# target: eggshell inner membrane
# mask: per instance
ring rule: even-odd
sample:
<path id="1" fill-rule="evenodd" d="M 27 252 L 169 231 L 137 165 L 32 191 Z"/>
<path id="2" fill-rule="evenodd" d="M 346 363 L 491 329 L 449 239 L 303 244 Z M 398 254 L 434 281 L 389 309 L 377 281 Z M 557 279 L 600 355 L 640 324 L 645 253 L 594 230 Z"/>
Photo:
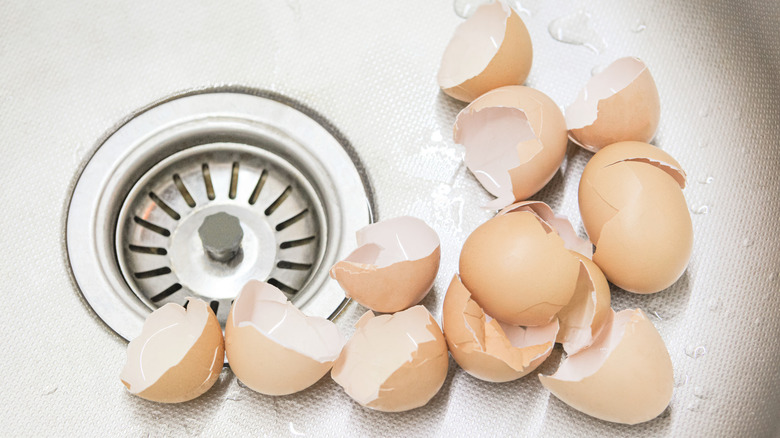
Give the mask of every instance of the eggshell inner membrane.
<path id="1" fill-rule="evenodd" d="M 526 201 L 510 205 L 501 210 L 497 215 L 502 215 L 513 212 L 520 211 L 527 211 L 536 215 L 542 224 L 549 226 L 550 231 L 554 231 L 563 239 L 565 248 L 576 252 L 583 255 L 588 258 L 592 258 L 593 247 L 590 241 L 579 237 L 567 217 L 562 215 L 556 215 L 548 205 L 542 202 L 536 201 Z"/>
<path id="2" fill-rule="evenodd" d="M 333 369 L 333 379 L 342 386 L 349 395 L 362 405 L 367 405 L 378 398 L 382 385 L 400 368 L 405 364 L 412 362 L 414 353 L 418 350 L 420 344 L 435 341 L 436 338 L 429 327 L 430 315 L 423 306 L 415 306 L 404 311 L 391 315 L 374 316 L 373 312 L 369 311 L 358 321 L 356 330 L 343 353 L 350 356 L 346 360 L 337 362 Z"/>
<path id="3" fill-rule="evenodd" d="M 557 314 L 561 324 L 561 329 L 558 333 L 557 341 L 563 344 L 564 349 L 569 355 L 574 354 L 592 344 L 606 324 L 606 315 L 611 314 L 609 286 L 605 277 L 594 263 L 580 259 L 580 272 L 575 293 L 569 303 Z"/>
<path id="4" fill-rule="evenodd" d="M 137 394 L 152 386 L 163 374 L 182 360 L 200 337 L 204 330 L 208 319 L 208 312 L 205 302 L 191 299 L 187 309 L 175 303 L 169 303 L 153 312 L 145 321 L 140 335 L 129 343 L 127 350 L 128 361 L 120 376 L 121 380 L 127 383 L 130 393 Z"/>
<path id="5" fill-rule="evenodd" d="M 330 362 L 337 358 L 345 342 L 334 323 L 324 318 L 304 315 L 300 310 L 287 300 L 286 296 L 274 286 L 257 281 L 250 281 L 233 304 L 233 322 L 238 327 L 251 326 L 270 339 L 286 348 L 297 352 L 321 363 Z"/>
<path id="6" fill-rule="evenodd" d="M 593 76 L 579 94 L 577 98 L 565 111 L 566 124 L 569 129 L 579 129 L 594 123 L 598 116 L 598 102 L 616 94 L 628 86 L 646 69 L 646 65 L 641 60 L 632 57 L 620 58 L 610 65 L 602 72 Z"/>
<path id="7" fill-rule="evenodd" d="M 498 1 L 478 8 L 472 16 L 457 28 L 450 43 L 445 50 L 438 76 L 438 82 L 442 88 L 450 88 L 458 85 L 480 74 L 488 65 L 498 51 L 505 37 L 507 21 L 511 14 L 509 7 Z"/>
<path id="8" fill-rule="evenodd" d="M 432 254 L 440 244 L 438 235 L 422 220 L 408 216 L 404 216 L 381 221 L 363 228 L 357 231 L 356 238 L 359 247 L 348 256 L 344 261 L 367 265 L 374 265 L 378 268 L 383 268 L 398 262 L 422 259 Z"/>
<path id="9" fill-rule="evenodd" d="M 528 162 L 542 150 L 542 145 L 537 139 L 524 111 L 518 108 L 502 107 L 489 107 L 470 112 L 464 112 L 458 117 L 459 133 L 458 141 L 465 146 L 465 163 L 485 189 L 499 199 L 493 202 L 505 205 L 514 200 L 510 170 Z"/>

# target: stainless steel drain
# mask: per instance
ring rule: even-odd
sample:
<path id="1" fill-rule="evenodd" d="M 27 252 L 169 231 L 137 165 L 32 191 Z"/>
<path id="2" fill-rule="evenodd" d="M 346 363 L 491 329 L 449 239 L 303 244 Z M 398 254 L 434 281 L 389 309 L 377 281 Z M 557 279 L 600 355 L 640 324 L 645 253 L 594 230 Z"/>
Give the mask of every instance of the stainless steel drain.
<path id="1" fill-rule="evenodd" d="M 271 97 L 233 92 L 213 92 L 185 96 L 159 104 L 135 116 L 106 139 L 86 165 L 73 192 L 67 218 L 67 250 L 74 277 L 87 301 L 104 321 L 126 340 L 138 335 L 147 313 L 168 302 L 184 303 L 188 295 L 208 301 L 222 323 L 226 320 L 232 300 L 246 281 L 259 278 L 277 286 L 307 314 L 333 318 L 347 301 L 338 285 L 328 279 L 328 268 L 354 248 L 353 232 L 371 222 L 370 194 L 355 164 L 338 139 L 313 118 Z"/>

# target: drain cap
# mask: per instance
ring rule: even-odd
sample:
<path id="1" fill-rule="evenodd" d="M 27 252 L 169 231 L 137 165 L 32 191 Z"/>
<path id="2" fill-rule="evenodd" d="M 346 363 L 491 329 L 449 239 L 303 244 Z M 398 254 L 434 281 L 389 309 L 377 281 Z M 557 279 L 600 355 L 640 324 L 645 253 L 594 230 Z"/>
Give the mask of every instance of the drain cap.
<path id="1" fill-rule="evenodd" d="M 232 302 L 242 285 L 251 279 L 265 280 L 278 287 L 306 314 L 333 318 L 348 302 L 339 286 L 327 277 L 330 266 L 354 249 L 353 233 L 371 222 L 370 193 L 352 157 L 333 134 L 314 118 L 270 96 L 232 92 L 208 92 L 171 99 L 138 114 L 107 137 L 87 163 L 76 184 L 68 209 L 66 237 L 67 252 L 73 275 L 86 300 L 104 322 L 126 340 L 137 336 L 148 313 L 170 301 L 185 305 L 188 295 L 208 301 L 223 325 Z"/>

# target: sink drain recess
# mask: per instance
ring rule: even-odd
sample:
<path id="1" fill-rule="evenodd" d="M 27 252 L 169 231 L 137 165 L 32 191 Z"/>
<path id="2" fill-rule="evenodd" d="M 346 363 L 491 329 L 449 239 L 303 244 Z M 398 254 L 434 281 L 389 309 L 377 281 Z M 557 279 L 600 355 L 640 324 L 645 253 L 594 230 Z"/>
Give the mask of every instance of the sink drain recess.
<path id="1" fill-rule="evenodd" d="M 68 209 L 66 228 L 67 253 L 75 280 L 88 303 L 108 326 L 127 340 L 137 336 L 148 313 L 169 302 L 185 305 L 187 296 L 206 300 L 223 325 L 237 292 L 250 279 L 263 279 L 281 290 L 306 314 L 333 318 L 347 302 L 339 285 L 328 278 L 328 269 L 354 249 L 353 233 L 371 222 L 371 194 L 348 152 L 334 135 L 318 121 L 274 98 L 236 92 L 216 92 L 188 95 L 166 101 L 133 117 L 106 138 L 86 165 L 75 186 Z"/>

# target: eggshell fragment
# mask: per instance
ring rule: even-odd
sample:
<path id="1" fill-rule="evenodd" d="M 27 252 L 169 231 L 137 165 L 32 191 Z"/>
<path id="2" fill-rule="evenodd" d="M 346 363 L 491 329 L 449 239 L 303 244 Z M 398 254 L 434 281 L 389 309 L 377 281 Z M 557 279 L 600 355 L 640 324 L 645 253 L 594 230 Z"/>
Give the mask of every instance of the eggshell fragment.
<path id="1" fill-rule="evenodd" d="M 396 412 L 409 410 L 425 405 L 440 389 L 446 377 L 448 366 L 447 346 L 439 326 L 425 308 L 418 305 L 392 315 L 375 316 L 370 310 L 363 315 L 356 325 L 357 329 L 336 362 L 331 373 L 333 380 L 343 387 L 346 393 L 361 405 L 381 411 Z"/>
<path id="2" fill-rule="evenodd" d="M 558 312 L 569 302 L 575 290 L 580 269 L 578 260 L 565 246 L 564 242 L 551 226 L 542 220 L 532 211 L 519 210 L 499 215 L 489 220 L 476 229 L 467 239 L 461 252 L 459 268 L 463 284 L 486 313 L 499 320 L 516 326 L 537 326 L 549 324 Z"/>
<path id="3" fill-rule="evenodd" d="M 522 211 L 528 211 L 534 213 L 542 224 L 549 228 L 554 230 L 564 241 L 564 246 L 572 251 L 576 252 L 575 256 L 582 255 L 589 259 L 592 258 L 593 247 L 591 241 L 579 237 L 567 217 L 562 215 L 556 215 L 546 203 L 539 201 L 524 201 L 510 205 L 499 211 L 497 215 L 502 215 L 513 212 Z"/>
<path id="4" fill-rule="evenodd" d="M 468 102 L 491 90 L 502 86 L 522 84 L 528 76 L 532 65 L 533 51 L 530 36 L 522 20 L 509 6 L 502 1 L 481 5 L 473 15 L 457 28 L 444 53 L 438 75 L 438 83 L 443 92 L 457 99 Z"/>
<path id="5" fill-rule="evenodd" d="M 660 120 L 660 101 L 655 82 L 643 61 L 633 57 L 625 57 L 615 61 L 603 71 L 593 76 L 572 104 L 566 108 L 566 121 L 572 141 L 594 153 L 607 145 L 622 141 L 634 141 L 649 142 L 654 136 Z"/>
<path id="6" fill-rule="evenodd" d="M 187 308 L 174 303 L 169 303 L 151 313 L 144 323 L 141 334 L 130 342 L 127 349 L 127 360 L 120 376 L 122 382 L 131 393 L 148 400 L 166 403 L 175 403 L 189 401 L 206 392 L 215 383 L 224 364 L 224 345 L 221 327 L 213 312 L 202 300 L 190 299 Z"/>
<path id="7" fill-rule="evenodd" d="M 439 238 L 435 231 L 421 220 L 410 216 L 404 216 L 378 222 L 363 228 L 356 233 L 359 247 L 343 260 L 335 264 L 330 272 L 330 276 L 339 282 L 348 297 L 375 311 L 389 313 L 403 310 L 420 302 L 430 290 L 438 272 L 441 254 Z"/>
<path id="8" fill-rule="evenodd" d="M 609 284 L 598 266 L 586 257 L 572 250 L 572 254 L 580 260 L 580 269 L 575 292 L 570 301 L 557 315 L 560 322 L 561 328 L 557 336 L 557 342 L 562 343 L 567 354 L 574 354 L 592 344 L 611 318 L 612 310 L 610 306 L 611 298 Z"/>
<path id="9" fill-rule="evenodd" d="M 609 281 L 626 290 L 638 293 L 653 293 L 667 288 L 680 278 L 686 268 L 692 252 L 693 234 L 691 219 L 682 190 L 685 184 L 685 174 L 675 160 L 665 152 L 649 144 L 638 142 L 620 142 L 602 149 L 586 165 L 579 186 L 579 204 L 584 226 L 596 247 L 593 260 L 601 269 Z"/>
<path id="10" fill-rule="evenodd" d="M 615 314 L 608 326 L 592 346 L 576 354 L 567 357 L 553 376 L 539 376 L 541 383 L 557 397 L 572 407 L 584 413 L 606 421 L 628 424 L 637 424 L 653 419 L 662 413 L 671 400 L 674 385 L 672 364 L 669 354 L 659 333 L 641 310 L 623 310 Z"/>
<path id="11" fill-rule="evenodd" d="M 559 326 L 557 320 L 541 327 L 519 327 L 507 325 L 486 315 L 480 306 L 471 299 L 471 295 L 461 282 L 456 274 L 452 280 L 443 303 L 443 330 L 451 354 L 458 364 L 471 375 L 482 380 L 493 382 L 503 382 L 515 380 L 526 375 L 535 369 L 549 356 L 552 351 Z"/>
<path id="12" fill-rule="evenodd" d="M 307 316 L 292 304 L 281 291 L 269 284 L 254 280 L 247 283 L 233 303 L 225 328 L 225 336 L 227 357 L 234 374 L 248 387 L 258 392 L 269 395 L 285 395 L 300 391 L 312 385 L 328 372 L 339 355 L 345 341 L 335 324 L 325 318 Z"/>
<path id="13" fill-rule="evenodd" d="M 485 189 L 498 198 L 487 204 L 486 208 L 499 209 L 519 200 L 524 200 L 537 192 L 549 182 L 559 168 L 566 154 L 567 140 L 565 120 L 558 106 L 542 92 L 523 86 L 507 86 L 489 92 L 476 99 L 459 113 L 455 121 L 453 139 L 457 143 L 465 146 L 465 164 Z"/>

